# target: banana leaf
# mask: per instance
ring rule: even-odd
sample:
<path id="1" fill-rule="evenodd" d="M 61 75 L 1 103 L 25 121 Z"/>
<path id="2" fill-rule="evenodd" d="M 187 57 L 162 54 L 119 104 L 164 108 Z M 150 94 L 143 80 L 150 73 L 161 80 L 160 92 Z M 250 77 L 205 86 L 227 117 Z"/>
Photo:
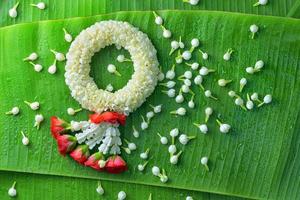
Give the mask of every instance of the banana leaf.
<path id="1" fill-rule="evenodd" d="M 54 115 L 70 120 L 86 120 L 88 112 L 84 111 L 73 117 L 68 116 L 65 110 L 69 107 L 79 107 L 78 103 L 70 96 L 70 92 L 64 81 L 64 64 L 59 63 L 59 72 L 54 75 L 47 74 L 47 66 L 51 65 L 54 58 L 49 49 L 67 52 L 69 44 L 64 41 L 62 28 L 66 28 L 75 36 L 83 29 L 98 21 L 110 19 L 127 21 L 138 27 L 150 37 L 158 52 L 158 59 L 165 73 L 172 66 L 175 55 L 169 56 L 170 40 L 163 39 L 161 27 L 155 26 L 153 12 L 122 12 L 90 17 L 37 22 L 0 28 L 0 83 L 1 87 L 0 100 L 2 104 L 0 113 L 4 113 L 14 106 L 20 106 L 21 112 L 19 116 L 0 115 L 0 170 L 95 179 L 139 185 L 150 185 L 162 188 L 171 188 L 204 192 L 257 199 L 299 199 L 299 150 L 299 104 L 300 87 L 299 80 L 300 22 L 294 19 L 229 13 L 210 11 L 163 11 L 158 13 L 165 19 L 167 28 L 172 30 L 174 39 L 181 37 L 188 47 L 191 39 L 197 37 L 201 42 L 201 49 L 209 53 L 210 59 L 204 62 L 196 51 L 191 59 L 216 70 L 215 74 L 205 79 L 204 87 L 210 89 L 218 97 L 218 101 L 206 98 L 199 87 L 194 86 L 196 109 L 188 109 L 186 117 L 175 117 L 168 113 L 180 106 L 174 100 L 161 93 L 162 87 L 157 87 L 153 95 L 135 112 L 129 116 L 126 126 L 120 130 L 124 137 L 138 145 L 138 150 L 130 155 L 122 154 L 129 165 L 129 171 L 117 176 L 98 172 L 78 165 L 68 157 L 59 156 L 55 142 L 50 135 L 49 126 L 49 117 Z M 133 71 L 131 64 L 119 64 L 115 59 L 124 50 L 118 51 L 111 46 L 93 56 L 91 75 L 101 89 L 110 83 L 117 89 L 123 87 L 129 79 Z M 245 76 L 249 81 L 242 94 L 244 99 L 247 93 L 257 92 L 261 95 L 271 93 L 275 100 L 269 105 L 247 112 L 238 107 L 227 94 L 229 90 L 239 90 L 239 79 Z M 176 143 L 183 152 L 178 165 L 169 164 L 169 154 L 166 147 L 160 144 L 157 132 L 167 136 L 170 130 L 177 126 L 181 132 L 191 135 L 198 137 L 185 146 Z M 163 112 L 152 120 L 150 127 L 145 131 L 141 131 L 141 136 L 138 140 L 132 136 L 132 126 L 139 127 L 141 122 L 141 116 L 150 110 L 149 104 L 163 104 Z M 204 136 L 192 123 L 205 120 L 204 109 L 210 105 L 216 112 L 208 122 L 209 134 Z M 35 72 L 30 64 L 21 60 L 35 50 L 40 56 L 38 63 L 44 64 L 45 68 L 40 74 Z M 141 161 L 139 154 L 147 148 L 151 148 L 151 159 L 145 172 L 141 173 L 135 168 Z M 152 175 L 150 169 L 154 164 L 166 170 L 170 180 L 166 185 Z M 254 64 L 258 59 L 263 59 L 266 65 L 262 72 L 252 75 L 246 75 L 245 68 Z M 219 133 L 219 127 L 215 121 L 218 116 L 233 127 L 231 132 L 226 135 Z M 33 128 L 34 115 L 41 112 L 46 118 L 39 131 Z M 106 72 L 106 66 L 110 63 L 115 64 L 123 77 L 116 77 Z M 41 109 L 35 112 L 29 109 L 23 101 L 32 101 L 35 99 L 41 102 Z M 262 27 L 254 40 L 250 38 L 249 27 L 253 22 Z M 220 77 L 234 80 L 227 88 L 220 88 L 216 82 Z M 32 144 L 27 148 L 21 144 L 21 130 L 25 131 Z M 202 156 L 209 156 L 210 172 L 207 172 L 200 162 Z M 234 52 L 229 62 L 223 61 L 223 55 L 229 48 L 233 48 Z M 190 68 L 182 64 L 176 67 L 176 73 L 180 75 Z M 187 100 L 183 106 L 187 107 Z"/>
<path id="2" fill-rule="evenodd" d="M 289 17 L 299 17 L 299 12 L 294 12 L 293 9 L 299 5 L 299 0 L 270 1 L 267 6 L 252 7 L 256 0 L 213 0 L 215 1 L 207 0 L 201 0 L 197 6 L 192 6 L 187 3 L 183 3 L 182 0 L 44 0 L 47 6 L 45 10 L 41 11 L 34 7 L 30 6 L 30 4 L 38 2 L 31 0 L 16 0 L 12 1 L 4 0 L 0 2 L 0 27 L 20 23 L 51 19 L 61 19 L 73 17 L 81 17 L 114 12 L 119 11 L 150 10 L 215 10 L 233 12 L 239 12 L 243 13 L 264 15 L 285 16 L 289 15 Z M 17 19 L 13 19 L 8 16 L 8 11 L 16 2 L 20 2 Z"/>

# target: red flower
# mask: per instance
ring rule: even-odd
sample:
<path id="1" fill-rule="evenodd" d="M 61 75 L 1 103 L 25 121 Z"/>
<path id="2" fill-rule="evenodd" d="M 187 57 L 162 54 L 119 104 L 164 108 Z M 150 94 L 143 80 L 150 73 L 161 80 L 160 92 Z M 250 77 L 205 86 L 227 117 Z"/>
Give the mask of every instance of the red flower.
<path id="1" fill-rule="evenodd" d="M 96 170 L 100 171 L 104 170 L 104 168 L 100 168 L 99 163 L 98 165 L 99 160 L 103 159 L 103 155 L 99 152 L 98 152 L 96 153 L 95 153 L 89 157 L 87 161 L 85 161 L 84 165 L 87 166 L 88 166 Z"/>
<path id="2" fill-rule="evenodd" d="M 89 117 L 92 123 L 99 124 L 103 122 L 108 122 L 113 124 L 118 123 L 122 125 L 125 125 L 126 117 L 124 114 L 122 114 L 115 112 L 105 112 L 101 114 L 96 113 L 89 116 Z"/>
<path id="3" fill-rule="evenodd" d="M 75 148 L 77 142 L 76 137 L 69 135 L 59 135 L 55 138 L 57 139 L 58 149 L 60 153 L 60 154 L 64 156 Z"/>
<path id="4" fill-rule="evenodd" d="M 74 160 L 81 164 L 85 164 L 83 163 L 88 159 L 89 155 L 89 150 L 87 145 L 79 145 L 76 149 L 71 152 L 70 155 Z"/>
<path id="5" fill-rule="evenodd" d="M 52 136 L 56 139 L 60 134 L 65 133 L 70 126 L 70 125 L 61 119 L 53 116 L 52 118 L 51 116 L 51 130 Z"/>
<path id="6" fill-rule="evenodd" d="M 114 174 L 120 173 L 127 170 L 127 165 L 126 163 L 120 156 L 116 155 L 117 156 L 113 156 L 109 157 L 106 163 L 105 168 L 107 172 Z"/>

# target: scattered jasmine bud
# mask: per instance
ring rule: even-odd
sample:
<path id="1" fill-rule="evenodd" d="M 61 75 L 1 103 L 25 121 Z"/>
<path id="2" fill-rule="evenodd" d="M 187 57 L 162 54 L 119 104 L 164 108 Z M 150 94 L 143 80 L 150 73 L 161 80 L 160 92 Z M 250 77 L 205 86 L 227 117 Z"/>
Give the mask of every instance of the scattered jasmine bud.
<path id="1" fill-rule="evenodd" d="M 22 144 L 25 146 L 29 145 L 29 138 L 27 137 L 26 136 L 23 131 L 21 131 L 22 137 Z"/>
<path id="2" fill-rule="evenodd" d="M 190 196 L 188 196 L 187 195 L 186 200 L 192 200 L 194 199 Z"/>
<path id="3" fill-rule="evenodd" d="M 184 51 L 182 54 L 182 58 L 185 60 L 190 60 L 191 59 L 191 55 L 192 56 L 190 51 Z"/>
<path id="4" fill-rule="evenodd" d="M 176 83 L 175 81 L 169 81 L 165 83 L 160 83 L 159 85 L 169 88 L 171 88 L 175 87 Z"/>
<path id="5" fill-rule="evenodd" d="M 237 97 L 236 92 L 231 90 L 231 91 L 228 92 L 228 94 L 231 98 L 236 97 Z"/>
<path id="6" fill-rule="evenodd" d="M 38 110 L 40 106 L 39 102 L 35 101 L 37 102 L 32 102 L 24 101 L 24 103 L 28 105 L 32 110 Z"/>
<path id="7" fill-rule="evenodd" d="M 254 74 L 255 73 L 255 69 L 252 67 L 247 67 L 246 70 L 247 73 L 250 74 Z"/>
<path id="8" fill-rule="evenodd" d="M 124 191 L 120 191 L 118 194 L 118 200 L 122 200 L 126 199 L 126 193 Z"/>
<path id="9" fill-rule="evenodd" d="M 264 66 L 264 62 L 262 60 L 258 60 L 255 64 L 255 65 L 254 69 L 258 71 L 262 69 Z"/>
<path id="10" fill-rule="evenodd" d="M 135 138 L 138 138 L 139 137 L 139 133 L 134 126 L 132 126 L 133 132 L 132 133 Z"/>
<path id="11" fill-rule="evenodd" d="M 100 180 L 98 183 L 98 188 L 97 186 L 96 191 L 99 195 L 103 195 L 104 194 L 104 190 L 102 186 Z"/>
<path id="12" fill-rule="evenodd" d="M 196 136 L 188 136 L 185 134 L 181 134 L 179 137 L 179 142 L 184 145 L 185 145 L 191 140 L 196 138 Z"/>
<path id="13" fill-rule="evenodd" d="M 41 122 L 45 119 L 44 118 L 42 114 L 38 114 L 35 116 L 35 120 L 34 127 L 36 127 L 38 130 L 40 127 Z"/>
<path id="14" fill-rule="evenodd" d="M 140 117 L 142 118 L 141 129 L 143 130 L 147 129 L 149 126 L 149 125 L 145 120 L 143 116 Z"/>
<path id="15" fill-rule="evenodd" d="M 67 111 L 68 115 L 73 116 L 77 113 L 83 110 L 81 108 L 77 109 L 76 110 L 70 107 L 70 108 L 67 109 Z"/>
<path id="16" fill-rule="evenodd" d="M 188 3 L 191 5 L 197 5 L 199 2 L 199 0 L 183 0 L 183 2 Z"/>
<path id="17" fill-rule="evenodd" d="M 63 53 L 55 51 L 56 50 L 51 49 L 50 51 L 55 55 L 55 59 L 58 61 L 64 61 L 65 59 L 65 55 Z"/>
<path id="18" fill-rule="evenodd" d="M 158 75 L 158 81 L 163 81 L 165 77 L 164 73 L 163 73 L 160 71 Z"/>
<path id="19" fill-rule="evenodd" d="M 247 98 L 246 107 L 248 110 L 252 110 L 254 106 L 253 100 L 252 102 L 248 93 L 247 95 Z"/>
<path id="20" fill-rule="evenodd" d="M 260 107 L 265 104 L 268 104 L 272 102 L 272 96 L 269 94 L 265 96 L 262 103 L 261 103 L 257 106 Z"/>
<path id="21" fill-rule="evenodd" d="M 150 150 L 148 147 L 147 149 L 144 153 L 143 151 L 140 155 L 140 158 L 145 160 L 148 159 L 148 155 Z"/>
<path id="22" fill-rule="evenodd" d="M 112 84 L 108 84 L 105 89 L 106 91 L 111 92 L 115 89 L 113 87 Z"/>
<path id="23" fill-rule="evenodd" d="M 160 140 L 161 144 L 165 145 L 166 143 L 167 145 L 168 141 L 167 137 L 159 135 L 161 134 L 159 133 L 156 134 L 160 137 Z"/>
<path id="24" fill-rule="evenodd" d="M 210 90 L 206 90 L 204 93 L 206 97 L 211 98 L 215 100 L 218 100 L 216 97 L 212 96 L 212 94 Z"/>
<path id="25" fill-rule="evenodd" d="M 209 74 L 210 73 L 215 72 L 215 70 L 211 69 L 207 69 L 209 68 L 202 66 L 204 67 L 201 67 L 200 71 L 199 69 L 199 74 L 203 76 L 205 76 Z"/>
<path id="26" fill-rule="evenodd" d="M 152 169 L 152 174 L 155 176 L 159 176 L 160 172 L 160 171 L 159 167 L 155 166 L 153 166 Z"/>
<path id="27" fill-rule="evenodd" d="M 205 168 L 208 172 L 209 171 L 208 162 L 208 157 L 202 157 L 200 163 L 201 161 L 201 163 Z"/>
<path id="28" fill-rule="evenodd" d="M 132 62 L 132 60 L 127 58 L 124 58 L 126 57 L 122 54 L 121 54 L 117 56 L 117 61 L 121 63 L 124 62 Z"/>
<path id="29" fill-rule="evenodd" d="M 187 85 L 183 84 L 181 87 L 181 91 L 184 93 L 189 93 L 190 91 L 190 87 Z"/>
<path id="30" fill-rule="evenodd" d="M 43 66 L 39 64 L 35 64 L 32 62 L 28 62 L 35 68 L 33 69 L 37 72 L 40 72 L 43 68 Z"/>
<path id="31" fill-rule="evenodd" d="M 268 0 L 258 0 L 258 2 L 253 5 L 254 7 L 262 5 L 266 5 L 268 2 Z"/>
<path id="32" fill-rule="evenodd" d="M 219 79 L 218 81 L 218 85 L 222 87 L 225 87 L 227 84 L 232 82 L 232 80 Z"/>
<path id="33" fill-rule="evenodd" d="M 17 2 L 10 10 L 9 8 L 9 12 L 8 12 L 10 17 L 12 18 L 16 18 L 18 16 L 17 9 L 19 5 L 19 2 Z"/>
<path id="34" fill-rule="evenodd" d="M 231 55 L 234 51 L 234 50 L 230 48 L 230 50 L 229 48 L 225 54 L 224 54 L 223 58 L 225 61 L 229 61 L 231 57 Z"/>
<path id="35" fill-rule="evenodd" d="M 172 98 L 175 97 L 176 93 L 175 89 L 169 89 L 168 91 L 162 90 L 162 93 L 164 93 L 168 95 L 168 97 Z"/>
<path id="36" fill-rule="evenodd" d="M 193 84 L 192 83 L 190 79 L 185 79 L 183 80 L 184 84 L 185 85 L 189 87 Z"/>
<path id="37" fill-rule="evenodd" d="M 163 29 L 163 37 L 166 38 L 171 38 L 172 34 L 170 30 L 166 29 L 163 25 L 161 25 Z"/>
<path id="38" fill-rule="evenodd" d="M 200 132 L 204 133 L 202 134 L 207 134 L 208 132 L 208 128 L 206 124 L 201 124 L 193 123 L 195 126 L 199 128 Z"/>
<path id="39" fill-rule="evenodd" d="M 256 92 L 252 94 L 250 98 L 251 98 L 251 100 L 258 102 L 260 105 L 262 102 L 263 101 L 259 100 L 258 95 Z"/>
<path id="40" fill-rule="evenodd" d="M 49 66 L 48 71 L 48 73 L 53 74 L 55 74 L 57 70 L 56 62 L 56 58 L 51 66 Z"/>
<path id="41" fill-rule="evenodd" d="M 63 29 L 64 33 L 64 37 L 65 41 L 69 43 L 72 42 L 73 39 L 71 34 L 69 33 L 68 32 L 64 27 Z"/>
<path id="42" fill-rule="evenodd" d="M 184 98 L 181 92 L 182 91 L 181 89 L 178 95 L 177 95 L 175 99 L 176 103 L 180 103 L 179 104 L 183 102 L 184 100 Z"/>
<path id="43" fill-rule="evenodd" d="M 29 4 L 32 6 L 37 8 L 41 10 L 44 10 L 46 8 L 46 4 L 44 2 L 40 2 L 36 4 Z"/>
<path id="44" fill-rule="evenodd" d="M 221 121 L 217 119 L 218 120 L 216 120 L 220 128 L 219 129 L 221 133 L 228 133 L 231 128 L 232 127 L 228 124 L 222 123 Z"/>
<path id="45" fill-rule="evenodd" d="M 14 115 L 14 116 L 18 115 L 20 111 L 19 107 L 14 107 L 9 111 L 5 113 L 8 115 Z"/>
<path id="46" fill-rule="evenodd" d="M 235 104 L 241 107 L 242 109 L 247 110 L 245 106 L 244 105 L 244 100 L 242 98 L 238 97 L 235 99 Z"/>
<path id="47" fill-rule="evenodd" d="M 172 114 L 183 116 L 186 115 L 186 109 L 182 107 L 178 108 L 177 110 L 169 112 Z"/>
<path id="48" fill-rule="evenodd" d="M 12 197 L 16 197 L 17 193 L 16 188 L 15 190 L 16 182 L 15 180 L 11 188 L 9 188 L 8 193 L 9 196 Z"/>
<path id="49" fill-rule="evenodd" d="M 183 61 L 182 56 L 180 52 L 180 49 L 178 52 L 177 58 L 176 56 L 175 60 L 177 64 L 181 64 Z"/>
<path id="50" fill-rule="evenodd" d="M 178 162 L 178 160 L 179 156 L 183 153 L 182 152 L 181 150 L 178 154 L 174 155 L 173 154 L 170 158 L 170 163 L 174 165 L 176 165 Z"/>
<path id="51" fill-rule="evenodd" d="M 250 26 L 251 38 L 254 39 L 256 33 L 258 32 L 259 28 L 256 24 L 253 24 Z"/>
<path id="52" fill-rule="evenodd" d="M 186 65 L 191 67 L 192 70 L 197 70 L 199 67 L 199 63 L 193 62 L 195 63 L 189 64 L 190 63 L 185 63 Z"/>
<path id="53" fill-rule="evenodd" d="M 195 105 L 193 98 L 188 102 L 188 107 L 192 109 L 196 106 Z"/>
<path id="54" fill-rule="evenodd" d="M 152 111 L 150 111 L 146 113 L 146 115 L 148 123 L 150 122 L 150 121 L 154 116 L 154 112 Z"/>
<path id="55" fill-rule="evenodd" d="M 164 169 L 162 169 L 162 174 L 159 174 L 160 180 L 162 183 L 166 183 L 168 180 L 168 178 Z"/>
<path id="56" fill-rule="evenodd" d="M 180 49 L 179 42 L 174 40 L 174 41 L 171 42 L 171 49 L 169 55 L 172 55 L 179 47 Z"/>
<path id="57" fill-rule="evenodd" d="M 155 24 L 160 25 L 164 24 L 163 23 L 163 19 L 155 12 L 153 12 L 155 19 Z"/>
<path id="58" fill-rule="evenodd" d="M 184 43 L 182 42 L 181 35 L 179 38 L 179 48 L 182 49 L 185 47 Z"/>
<path id="59" fill-rule="evenodd" d="M 110 63 L 107 67 L 107 71 L 112 74 L 114 74 L 118 76 L 122 76 L 121 75 L 117 70 L 115 65 L 111 64 Z"/>
<path id="60" fill-rule="evenodd" d="M 213 112 L 213 109 L 211 107 L 207 107 L 205 110 L 205 117 L 206 115 L 205 119 L 205 123 L 207 123 L 209 119 Z"/>
<path id="61" fill-rule="evenodd" d="M 173 144 L 171 144 L 168 148 L 168 152 L 172 155 L 176 153 L 177 149 L 175 145 Z"/>
<path id="62" fill-rule="evenodd" d="M 152 107 L 155 114 L 156 113 L 160 113 L 162 108 L 162 105 L 160 105 L 154 106 L 150 104 L 150 107 Z"/>
<path id="63" fill-rule="evenodd" d="M 170 79 L 174 79 L 176 74 L 175 73 L 175 66 L 176 66 L 174 63 L 171 69 L 172 70 L 167 71 L 166 76 L 166 78 L 172 80 Z"/>
<path id="64" fill-rule="evenodd" d="M 209 59 L 208 58 L 208 54 L 207 53 L 202 51 L 203 50 L 199 50 L 199 51 L 202 55 L 202 59 L 205 60 Z"/>
<path id="65" fill-rule="evenodd" d="M 184 71 L 186 72 L 182 75 L 187 79 L 191 79 L 192 77 L 192 72 L 190 71 Z"/>
<path id="66" fill-rule="evenodd" d="M 240 90 L 239 90 L 241 93 L 244 87 L 247 83 L 247 79 L 246 78 L 242 78 L 240 81 Z"/>
<path id="67" fill-rule="evenodd" d="M 172 144 L 176 143 L 175 142 L 175 138 L 179 135 L 179 129 L 177 128 L 175 128 L 170 131 L 170 135 L 172 138 Z"/>
<path id="68" fill-rule="evenodd" d="M 202 84 L 203 80 L 203 77 L 201 75 L 197 75 L 194 79 L 194 82 L 197 86 L 198 84 L 203 91 L 204 89 L 204 88 Z"/>
<path id="69" fill-rule="evenodd" d="M 191 53 L 194 49 L 194 48 L 198 47 L 200 43 L 199 39 L 197 38 L 193 38 L 191 41 L 192 49 L 190 51 Z"/>
<path id="70" fill-rule="evenodd" d="M 127 141 L 129 140 L 124 139 L 124 140 L 127 144 L 130 151 L 133 151 L 137 149 L 136 144 L 132 142 Z"/>
<path id="71" fill-rule="evenodd" d="M 144 171 L 145 168 L 149 161 L 147 161 L 143 164 L 139 164 L 138 167 L 139 172 L 140 171 Z"/>
<path id="72" fill-rule="evenodd" d="M 130 155 L 131 154 L 131 150 L 127 147 L 122 147 L 122 148 L 126 153 Z"/>
<path id="73" fill-rule="evenodd" d="M 38 54 L 34 52 L 30 54 L 30 55 L 23 59 L 23 61 L 34 61 L 38 58 Z"/>

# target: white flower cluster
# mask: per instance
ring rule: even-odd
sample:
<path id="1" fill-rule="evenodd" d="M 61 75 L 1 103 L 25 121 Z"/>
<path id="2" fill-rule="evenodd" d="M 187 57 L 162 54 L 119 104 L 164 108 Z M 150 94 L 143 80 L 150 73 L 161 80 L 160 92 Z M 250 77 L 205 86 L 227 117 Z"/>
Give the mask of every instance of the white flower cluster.
<path id="1" fill-rule="evenodd" d="M 126 22 L 114 21 L 111 20 L 99 22 L 84 30 L 80 34 L 72 43 L 67 56 L 65 80 L 71 91 L 72 96 L 81 104 L 83 108 L 100 113 L 107 110 L 125 113 L 131 112 L 138 108 L 154 90 L 157 82 L 159 71 L 156 50 L 147 36 L 136 28 Z M 126 86 L 114 93 L 107 91 L 98 88 L 93 79 L 89 76 L 90 70 L 90 64 L 92 56 L 101 49 L 112 44 L 120 46 L 129 51 L 134 67 L 134 73 L 131 80 L 129 80 Z"/>
<path id="2" fill-rule="evenodd" d="M 120 137 L 120 133 L 117 125 L 112 124 L 110 123 L 106 123 L 96 124 L 85 121 L 78 122 L 72 121 L 71 126 L 74 131 L 78 131 L 81 130 L 81 132 L 75 134 L 75 138 L 76 137 L 79 144 L 80 144 L 84 143 L 89 146 L 89 149 L 93 149 L 96 145 L 99 145 L 98 149 L 101 153 L 105 154 L 109 153 L 110 154 L 120 154 L 120 147 L 122 144 Z"/>

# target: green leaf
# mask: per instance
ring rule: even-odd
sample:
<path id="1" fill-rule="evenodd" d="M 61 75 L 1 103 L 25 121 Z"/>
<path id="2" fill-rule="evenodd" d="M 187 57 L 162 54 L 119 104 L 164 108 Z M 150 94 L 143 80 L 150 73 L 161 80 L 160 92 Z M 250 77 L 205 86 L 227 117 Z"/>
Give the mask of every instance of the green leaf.
<path id="1" fill-rule="evenodd" d="M 89 16 L 120 11 L 151 10 L 214 10 L 255 14 L 263 15 L 286 16 L 293 7 L 293 5 L 297 3 L 297 0 L 284 0 L 270 1 L 267 6 L 252 7 L 257 0 L 246 0 L 248 1 L 234 0 L 227 1 L 221 0 L 201 0 L 197 6 L 192 6 L 187 3 L 183 3 L 182 0 L 106 0 L 74 0 L 70 1 L 60 0 L 43 0 L 47 5 L 46 9 L 42 11 L 30 6 L 31 3 L 36 3 L 31 0 L 16 0 L 12 1 L 0 1 L 0 27 L 18 23 L 52 19 L 61 19 L 73 17 L 78 17 Z M 19 16 L 15 19 L 11 19 L 8 15 L 8 10 L 18 1 L 21 3 L 18 10 Z"/>
<path id="2" fill-rule="evenodd" d="M 109 200 L 113 199 L 117 199 L 118 192 L 122 190 L 126 192 L 127 199 L 147 199 L 152 192 L 152 199 L 171 199 L 178 200 L 185 199 L 185 197 L 189 195 L 198 200 L 211 200 L 209 199 L 218 200 L 240 200 L 243 198 L 223 196 L 216 194 L 212 194 L 199 192 L 182 190 L 183 189 L 163 188 L 154 186 L 126 183 L 113 181 L 101 181 L 101 184 L 105 192 L 103 196 L 100 196 L 96 191 L 98 184 L 98 180 L 86 179 L 79 178 L 63 177 L 43 175 L 9 172 L 11 173 L 4 172 L 0 172 L 0 177 L 1 183 L 0 188 L 1 200 L 11 199 L 7 194 L 8 189 L 11 187 L 13 182 L 17 181 L 16 188 L 18 195 L 18 199 L 34 200 L 39 199 L 55 200 L 60 199 L 71 199 L 75 200 L 90 199 L 105 199 Z"/>
<path id="3" fill-rule="evenodd" d="M 129 171 L 120 175 L 113 175 L 97 172 L 79 165 L 68 157 L 64 158 L 58 155 L 56 145 L 49 132 L 49 117 L 55 115 L 68 120 L 87 120 L 87 112 L 82 112 L 74 117 L 67 116 L 66 108 L 80 106 L 71 97 L 63 76 L 63 64 L 59 64 L 59 72 L 54 75 L 47 74 L 47 67 L 40 73 L 34 72 L 31 65 L 22 61 L 23 57 L 34 51 L 39 52 L 40 58 L 37 62 L 47 66 L 51 65 L 54 59 L 49 49 L 67 52 L 68 44 L 64 42 L 62 28 L 66 27 L 73 35 L 77 35 L 81 30 L 100 20 L 112 19 L 128 21 L 148 34 L 158 51 L 158 57 L 165 73 L 174 62 L 174 56 L 169 58 L 170 40 L 162 38 L 162 30 L 153 23 L 154 18 L 151 12 L 123 12 L 99 16 L 23 24 L 0 29 L 0 83 L 1 87 L 0 100 L 0 113 L 4 113 L 12 107 L 17 105 L 21 107 L 21 114 L 17 117 L 0 115 L 0 170 L 26 172 L 118 181 L 137 184 L 184 189 L 252 198 L 289 199 L 297 199 L 300 194 L 298 189 L 300 168 L 299 149 L 299 107 L 300 86 L 298 77 L 300 44 L 300 21 L 294 19 L 202 11 L 164 11 L 159 13 L 165 19 L 167 28 L 172 29 L 174 39 L 178 39 L 181 35 L 188 48 L 191 38 L 198 37 L 201 42 L 201 49 L 209 53 L 210 59 L 204 62 L 197 51 L 193 56 L 193 61 L 199 61 L 201 65 L 216 69 L 216 73 L 205 79 L 204 86 L 212 91 L 219 98 L 219 102 L 205 98 L 202 91 L 196 87 L 192 88 L 196 95 L 196 106 L 194 110 L 188 109 L 187 117 L 174 117 L 168 113 L 180 106 L 161 93 L 161 87 L 157 87 L 154 93 L 145 104 L 129 117 L 126 127 L 121 129 L 123 136 L 138 145 L 138 150 L 131 155 L 123 155 L 129 166 Z M 132 70 L 130 65 L 121 65 L 114 60 L 120 52 L 106 48 L 93 57 L 91 74 L 100 88 L 111 82 L 117 88 L 122 87 L 129 78 Z M 247 93 L 258 92 L 260 96 L 271 93 L 275 99 L 272 103 L 250 112 L 246 112 L 234 105 L 233 101 L 226 93 L 231 89 L 238 90 L 240 78 L 245 76 L 249 81 L 242 95 L 243 99 Z M 185 148 L 177 142 L 177 147 L 184 151 L 177 166 L 172 166 L 169 162 L 169 156 L 166 146 L 160 145 L 157 132 L 167 135 L 170 130 L 176 127 L 188 135 L 197 135 L 197 139 L 192 141 Z M 149 129 L 141 133 L 141 139 L 135 139 L 132 135 L 132 125 L 139 127 L 141 120 L 140 116 L 150 110 L 150 104 L 164 104 L 163 112 L 153 120 Z M 203 135 L 191 123 L 204 121 L 204 110 L 205 106 L 211 106 L 216 112 L 208 123 L 209 135 Z M 139 153 L 151 147 L 151 156 L 153 156 L 145 173 L 139 173 L 135 166 L 140 162 Z M 167 184 L 160 183 L 158 179 L 152 175 L 150 168 L 154 165 L 165 168 L 170 179 Z M 258 59 L 263 59 L 266 65 L 262 72 L 252 75 L 245 74 L 245 67 L 253 66 Z M 232 130 L 228 135 L 220 134 L 215 120 L 217 116 L 232 126 Z M 47 120 L 43 123 L 40 132 L 33 128 L 35 113 L 43 113 Z M 124 75 L 120 78 L 109 75 L 105 67 L 110 63 L 114 63 Z M 41 110 L 37 112 L 31 111 L 22 101 L 31 101 L 36 97 L 41 103 Z M 254 40 L 250 39 L 249 26 L 254 23 L 260 26 L 260 31 Z M 27 148 L 21 145 L 21 129 L 27 133 L 32 144 Z M 234 80 L 227 88 L 220 88 L 216 83 L 220 77 Z M 234 48 L 233 59 L 226 63 L 222 57 L 228 48 Z M 210 172 L 206 172 L 200 161 L 201 156 L 209 156 Z M 183 64 L 177 66 L 176 73 L 181 76 L 188 68 Z"/>

